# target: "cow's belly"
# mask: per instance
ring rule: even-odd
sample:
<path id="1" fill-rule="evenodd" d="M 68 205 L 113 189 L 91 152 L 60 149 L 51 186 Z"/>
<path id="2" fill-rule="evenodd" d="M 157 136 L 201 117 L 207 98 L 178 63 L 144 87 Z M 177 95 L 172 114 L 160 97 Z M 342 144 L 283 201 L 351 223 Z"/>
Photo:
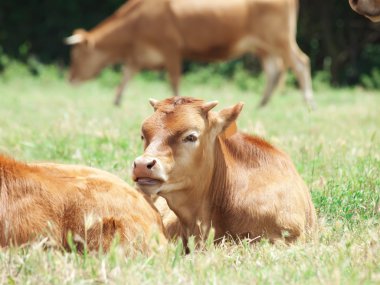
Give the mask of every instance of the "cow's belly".
<path id="1" fill-rule="evenodd" d="M 135 60 L 137 63 L 141 68 L 158 69 L 163 67 L 165 62 L 163 53 L 158 49 L 154 47 L 146 45 L 142 46 L 139 46 L 136 51 L 136 52 Z"/>
<path id="2" fill-rule="evenodd" d="M 227 60 L 237 58 L 245 54 L 250 53 L 255 53 L 259 50 L 267 50 L 269 49 L 264 42 L 257 38 L 248 35 L 240 38 L 231 43 L 225 43 L 224 45 L 216 46 L 207 46 L 202 49 L 192 49 L 189 47 L 184 48 L 183 52 L 183 56 L 188 59 L 207 61 L 223 60 Z"/>
<path id="3" fill-rule="evenodd" d="M 271 48 L 266 42 L 262 40 L 258 37 L 254 37 L 254 36 L 249 35 L 244 37 L 243 37 L 237 41 L 235 43 L 232 48 L 231 54 L 235 56 L 239 56 L 246 53 L 250 53 L 255 52 L 258 50 L 270 50 Z"/>

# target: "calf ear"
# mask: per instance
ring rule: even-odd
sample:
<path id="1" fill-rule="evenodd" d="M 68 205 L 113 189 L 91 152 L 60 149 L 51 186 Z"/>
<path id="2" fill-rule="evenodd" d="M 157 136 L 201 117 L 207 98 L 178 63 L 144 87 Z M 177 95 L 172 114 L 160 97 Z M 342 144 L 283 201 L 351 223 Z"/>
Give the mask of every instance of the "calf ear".
<path id="1" fill-rule="evenodd" d="M 217 115 L 218 120 L 217 118 L 218 131 L 221 132 L 225 130 L 236 120 L 240 113 L 242 109 L 244 104 L 241 102 L 231 107 L 227 108 L 226 108 L 220 111 Z"/>

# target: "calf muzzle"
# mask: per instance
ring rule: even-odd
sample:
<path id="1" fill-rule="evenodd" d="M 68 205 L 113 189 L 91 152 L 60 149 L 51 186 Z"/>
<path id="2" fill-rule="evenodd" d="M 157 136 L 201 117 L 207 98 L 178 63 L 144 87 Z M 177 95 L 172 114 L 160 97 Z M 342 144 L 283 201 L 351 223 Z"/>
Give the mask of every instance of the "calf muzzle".
<path id="1" fill-rule="evenodd" d="M 160 167 L 158 159 L 156 159 L 151 157 L 141 156 L 136 158 L 133 164 L 133 170 L 132 177 L 135 182 L 141 187 L 153 186 L 157 186 L 163 183 L 164 179 L 160 173 Z"/>

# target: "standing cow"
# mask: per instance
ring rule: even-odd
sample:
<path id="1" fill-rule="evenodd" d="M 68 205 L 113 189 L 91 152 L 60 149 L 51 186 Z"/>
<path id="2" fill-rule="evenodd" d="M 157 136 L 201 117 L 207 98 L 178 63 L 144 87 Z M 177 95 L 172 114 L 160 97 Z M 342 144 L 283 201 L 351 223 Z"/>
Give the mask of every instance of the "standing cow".
<path id="1" fill-rule="evenodd" d="M 215 228 L 215 239 L 228 235 L 235 238 L 248 237 L 254 239 L 267 238 L 272 241 L 283 240 L 290 242 L 314 233 L 316 222 L 316 215 L 309 191 L 290 159 L 286 154 L 260 138 L 237 132 L 229 132 L 242 108 L 242 103 L 216 112 L 210 111 L 217 103 L 182 97 L 175 97 L 159 102 L 152 100 L 151 103 L 155 110 L 154 114 L 145 120 L 142 126 L 142 137 L 144 141 L 144 154 L 134 160 L 133 178 L 142 191 L 149 194 L 156 194 L 165 198 L 169 206 L 178 217 L 181 227 L 179 228 L 175 219 L 168 217 L 172 230 L 181 234 L 185 240 L 191 235 L 201 238 L 208 235 L 210 228 Z"/>
<path id="2" fill-rule="evenodd" d="M 360 14 L 365 16 L 374 22 L 380 22 L 380 0 L 349 0 L 349 3 L 353 10 Z"/>
<path id="3" fill-rule="evenodd" d="M 183 59 L 206 61 L 226 60 L 236 58 L 247 53 L 255 53 L 260 57 L 268 80 L 260 106 L 264 106 L 268 101 L 286 68 L 290 67 L 295 74 L 302 90 L 305 101 L 311 107 L 315 107 L 312 90 L 309 59 L 299 48 L 296 42 L 296 26 L 298 7 L 298 0 L 191 0 L 130 0 L 109 17 L 90 31 L 81 29 L 74 31 L 74 34 L 66 39 L 66 43 L 72 45 L 70 73 L 69 78 L 72 83 L 83 81 L 92 78 L 108 65 L 122 62 L 125 67 L 122 81 L 118 87 L 114 103 L 119 106 L 124 87 L 134 74 L 142 69 L 158 69 L 165 68 L 168 72 L 174 95 L 178 95 L 178 91 Z"/>

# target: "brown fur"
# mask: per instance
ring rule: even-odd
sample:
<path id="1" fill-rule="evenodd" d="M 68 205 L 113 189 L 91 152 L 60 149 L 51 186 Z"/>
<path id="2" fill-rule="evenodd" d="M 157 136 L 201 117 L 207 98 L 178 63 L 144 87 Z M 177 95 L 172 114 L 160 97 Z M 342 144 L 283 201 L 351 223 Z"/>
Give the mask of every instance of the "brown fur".
<path id="1" fill-rule="evenodd" d="M 104 171 L 88 167 L 47 163 L 23 164 L 0 154 L 0 246 L 19 245 L 29 242 L 41 237 L 49 237 L 51 242 L 66 249 L 70 249 L 67 237 L 71 234 L 78 250 L 82 251 L 85 245 L 89 251 L 101 248 L 108 250 L 114 238 L 118 237 L 123 245 L 130 245 L 130 249 L 145 251 L 149 250 L 152 237 L 157 234 L 161 242 L 165 242 L 161 218 L 156 210 L 143 194 L 134 189 L 117 177 Z"/>
<path id="2" fill-rule="evenodd" d="M 349 3 L 352 9 L 358 13 L 365 16 L 374 22 L 380 22 L 380 0 L 349 0 Z"/>
<path id="3" fill-rule="evenodd" d="M 206 61 L 228 60 L 236 58 L 248 53 L 254 53 L 261 59 L 267 78 L 267 83 L 261 103 L 261 107 L 267 103 L 287 68 L 291 68 L 295 74 L 302 89 L 305 101 L 313 108 L 314 104 L 312 94 L 309 59 L 299 48 L 296 42 L 296 27 L 298 8 L 298 0 L 213 0 L 209 1 L 199 0 L 133 0 L 126 3 L 111 16 L 90 31 L 78 30 L 73 33 L 82 36 L 82 41 L 74 45 L 71 54 L 70 81 L 79 82 L 92 78 L 108 65 L 116 63 L 125 63 L 124 77 L 116 91 L 115 104 L 120 104 L 123 89 L 134 74 L 142 69 L 159 69 L 166 68 L 174 94 L 178 95 L 183 59 Z"/>
<path id="4" fill-rule="evenodd" d="M 178 218 L 182 227 L 178 234 L 187 238 L 190 234 L 201 238 L 209 232 L 210 228 L 214 228 L 216 240 L 227 235 L 238 238 L 249 237 L 255 240 L 264 237 L 272 241 L 283 240 L 289 242 L 314 234 L 316 225 L 316 215 L 309 191 L 288 156 L 267 142 L 257 137 L 237 132 L 227 137 L 221 133 L 233 123 L 243 107 L 239 104 L 216 113 L 209 110 L 216 104 L 209 104 L 202 101 L 189 98 L 172 98 L 154 104 L 156 112 L 145 120 L 142 127 L 145 145 L 145 154 L 135 160 L 133 178 L 144 192 L 157 194 L 165 199 Z M 188 134 L 196 135 L 198 139 L 190 142 L 186 141 Z M 178 227 L 173 216 L 168 220 L 172 228 Z M 153 179 L 149 185 L 142 183 L 149 178 Z M 181 135 L 177 136 L 178 131 Z"/>
<path id="5" fill-rule="evenodd" d="M 166 232 L 169 239 L 173 241 L 179 238 L 184 238 L 186 237 L 184 232 L 182 231 L 182 227 L 180 222 L 178 218 L 174 212 L 170 209 L 165 199 L 159 196 L 155 195 L 154 196 L 154 204 L 155 206 L 158 210 L 161 215 Z"/>

